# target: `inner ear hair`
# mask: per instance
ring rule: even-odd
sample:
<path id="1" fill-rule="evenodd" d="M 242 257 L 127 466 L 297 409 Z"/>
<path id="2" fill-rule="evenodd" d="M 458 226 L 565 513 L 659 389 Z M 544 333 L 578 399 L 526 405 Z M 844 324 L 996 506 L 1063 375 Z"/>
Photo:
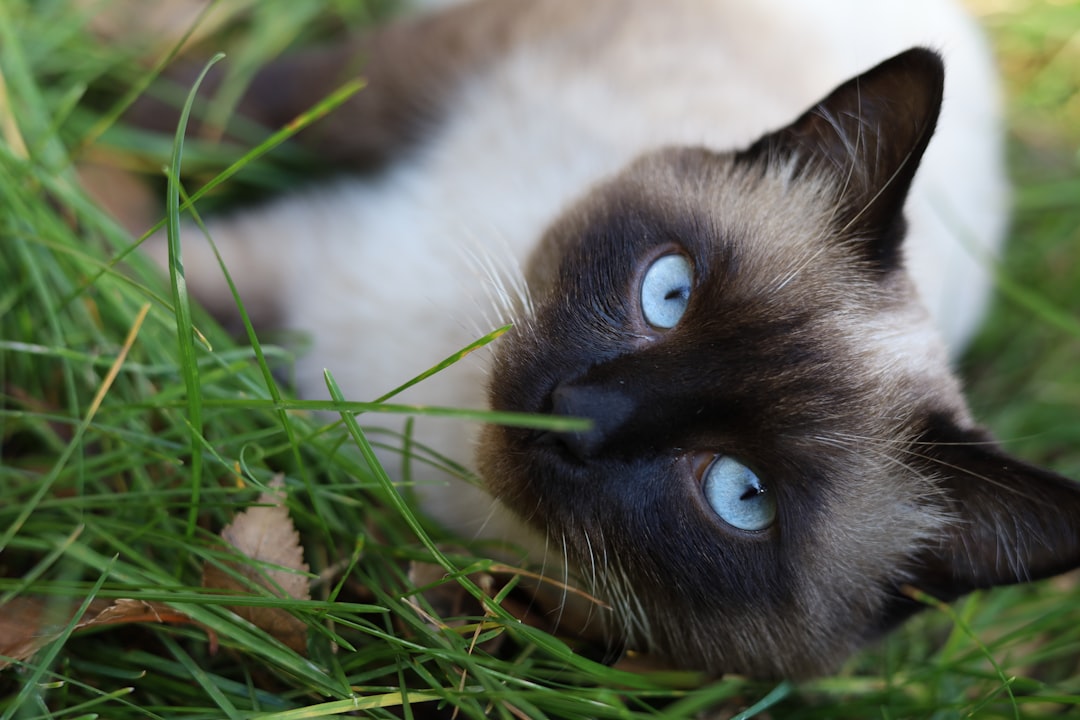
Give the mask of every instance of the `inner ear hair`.
<path id="1" fill-rule="evenodd" d="M 928 549 L 918 561 L 916 577 L 911 584 L 943 600 L 950 600 L 973 590 L 1041 579 L 1080 567 L 1080 484 L 1017 459 L 1000 449 L 988 434 L 980 430 L 965 430 L 944 419 L 935 417 L 914 452 L 927 459 L 926 473 L 937 478 L 949 512 L 956 520 L 948 525 L 936 546 Z"/>
<path id="2" fill-rule="evenodd" d="M 935 128 L 940 111 L 944 82 L 944 67 L 940 56 L 926 48 L 914 48 L 887 60 L 843 84 L 785 128 L 769 134 L 736 156 L 742 160 L 790 167 L 796 175 L 823 172 L 838 189 L 840 207 L 836 219 L 839 238 L 859 238 L 864 257 L 874 267 L 884 271 L 894 268 L 900 261 L 899 249 L 905 231 L 903 208 L 914 175 Z"/>

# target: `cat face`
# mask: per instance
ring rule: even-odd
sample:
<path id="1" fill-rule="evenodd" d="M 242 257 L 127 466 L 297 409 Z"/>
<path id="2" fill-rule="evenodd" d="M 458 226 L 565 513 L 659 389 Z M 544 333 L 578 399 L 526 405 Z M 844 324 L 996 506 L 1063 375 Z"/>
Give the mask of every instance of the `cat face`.
<path id="1" fill-rule="evenodd" d="M 935 55 L 912 50 L 845 84 L 799 119 L 738 154 L 672 147 L 643 157 L 568 210 L 546 233 L 526 273 L 535 308 L 497 348 L 489 395 L 493 408 L 589 418 L 592 429 L 567 435 L 489 426 L 480 444 L 479 469 L 492 493 L 564 551 L 587 589 L 612 607 L 607 620 L 613 639 L 681 666 L 765 676 L 803 677 L 829 670 L 863 643 L 918 609 L 900 590 L 907 583 L 948 599 L 974 588 L 1057 572 L 1080 562 L 1079 535 L 1062 508 L 1078 508 L 1077 492 L 1068 482 L 1003 457 L 974 427 L 938 339 L 902 265 L 903 202 L 941 105 L 942 67 Z M 1033 516 L 1021 538 L 1015 513 Z"/>

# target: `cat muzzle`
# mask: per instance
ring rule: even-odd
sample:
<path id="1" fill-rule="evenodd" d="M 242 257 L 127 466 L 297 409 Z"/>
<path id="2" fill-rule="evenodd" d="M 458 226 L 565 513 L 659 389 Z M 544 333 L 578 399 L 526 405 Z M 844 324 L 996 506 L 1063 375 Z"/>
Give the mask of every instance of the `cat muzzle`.
<path id="1" fill-rule="evenodd" d="M 551 394 L 551 411 L 552 415 L 588 419 L 592 426 L 586 431 L 555 433 L 551 434 L 553 440 L 578 460 L 584 461 L 596 456 L 613 436 L 635 414 L 636 404 L 630 396 L 617 390 L 591 385 L 560 384 Z"/>

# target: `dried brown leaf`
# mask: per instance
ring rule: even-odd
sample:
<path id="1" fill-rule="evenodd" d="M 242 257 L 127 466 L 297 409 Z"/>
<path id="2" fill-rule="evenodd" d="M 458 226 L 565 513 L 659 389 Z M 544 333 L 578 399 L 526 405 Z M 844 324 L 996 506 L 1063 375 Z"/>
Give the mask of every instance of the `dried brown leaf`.
<path id="1" fill-rule="evenodd" d="M 264 588 L 276 596 L 305 600 L 310 598 L 309 567 L 303 559 L 303 547 L 283 501 L 282 481 L 279 475 L 271 484 L 272 489 L 259 498 L 260 505 L 253 506 L 240 513 L 222 530 L 221 537 L 248 560 L 226 563 L 234 575 L 211 563 L 204 564 L 203 587 L 250 593 L 253 585 Z M 299 653 L 306 653 L 307 626 L 285 609 L 247 606 L 230 606 L 231 610 Z"/>
<path id="2" fill-rule="evenodd" d="M 36 596 L 19 596 L 0 606 L 0 657 L 0 670 L 13 662 L 27 659 L 61 634 L 71 621 L 81 603 L 77 600 Z M 92 601 L 86 611 L 73 628 L 73 632 L 106 625 L 129 623 L 191 623 L 190 618 L 162 604 L 130 599 L 105 600 L 97 599 Z"/>

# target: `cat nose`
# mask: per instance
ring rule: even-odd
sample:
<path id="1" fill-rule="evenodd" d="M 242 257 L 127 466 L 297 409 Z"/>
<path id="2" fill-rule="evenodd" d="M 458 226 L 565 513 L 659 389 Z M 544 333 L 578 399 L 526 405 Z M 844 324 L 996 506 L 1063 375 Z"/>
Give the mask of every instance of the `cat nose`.
<path id="1" fill-rule="evenodd" d="M 634 414 L 635 405 L 632 399 L 622 391 L 605 387 L 586 385 L 561 384 L 551 393 L 552 415 L 582 418 L 591 421 L 591 427 L 586 431 L 556 433 L 553 438 L 579 460 L 585 460 L 596 455 L 617 430 Z"/>

